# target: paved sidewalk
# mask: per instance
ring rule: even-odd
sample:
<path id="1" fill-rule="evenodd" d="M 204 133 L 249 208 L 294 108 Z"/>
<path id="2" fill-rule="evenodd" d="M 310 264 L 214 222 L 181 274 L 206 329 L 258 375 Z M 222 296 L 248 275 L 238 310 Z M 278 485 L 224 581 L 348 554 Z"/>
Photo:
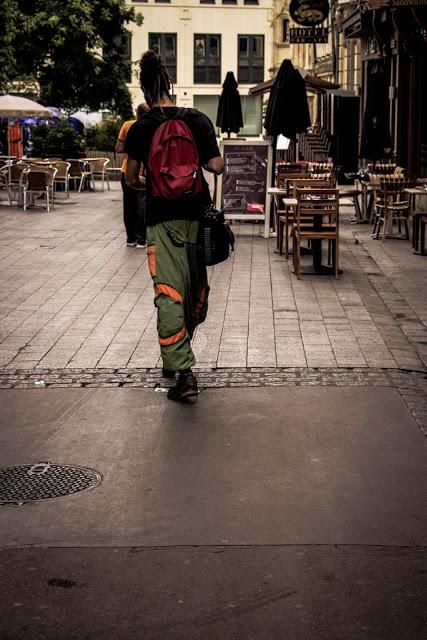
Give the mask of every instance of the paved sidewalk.
<path id="1" fill-rule="evenodd" d="M 151 389 L 9 389 L 0 391 L 0 467 L 47 461 L 93 469 L 103 477 L 94 489 L 51 500 L 0 507 L 0 600 L 7 615 L 0 616 L 0 637 L 5 640 L 295 640 L 420 640 L 425 637 L 425 582 L 427 541 L 425 487 L 427 480 L 424 439 L 396 389 L 389 387 L 307 387 L 208 389 L 196 405 L 173 404 Z"/>
<path id="2" fill-rule="evenodd" d="M 344 271 L 339 282 L 331 277 L 302 277 L 299 282 L 291 272 L 291 262 L 274 253 L 275 239 L 263 240 L 256 224 L 246 223 L 234 226 L 237 239 L 235 257 L 210 270 L 211 295 L 208 319 L 196 332 L 194 347 L 200 368 L 257 367 L 359 367 L 423 369 L 427 358 L 426 321 L 427 317 L 426 260 L 414 254 L 408 241 L 389 240 L 384 243 L 371 240 L 369 226 L 349 224 L 352 209 L 343 209 L 341 264 Z M 152 368 L 160 365 L 152 289 L 144 251 L 126 247 L 121 218 L 121 192 L 119 183 L 113 183 L 113 191 L 72 193 L 69 202 L 60 194 L 54 211 L 48 214 L 42 209 L 30 209 L 27 214 L 0 201 L 0 367 L 11 370 L 81 368 Z"/>
<path id="3" fill-rule="evenodd" d="M 211 311 L 194 338 L 201 396 L 195 405 L 168 402 L 164 392 L 171 383 L 161 378 L 153 294 L 144 251 L 126 247 L 121 218 L 121 187 L 115 183 L 112 191 L 72 194 L 50 213 L 30 209 L 28 215 L 0 201 L 0 468 L 44 462 L 96 470 L 101 481 L 94 489 L 30 503 L 15 497 L 20 484 L 4 475 L 0 533 L 0 599 L 9 615 L 0 617 L 0 637 L 9 640 L 135 640 L 284 640 L 422 640 L 426 619 L 423 604 L 427 534 L 425 512 L 427 405 L 425 397 L 426 320 L 425 259 L 412 254 L 410 243 L 401 241 L 373 242 L 365 225 L 350 226 L 351 209 L 343 211 L 341 255 L 343 271 L 340 281 L 327 277 L 294 277 L 290 263 L 275 253 L 275 237 L 266 242 L 255 223 L 236 225 L 236 256 L 211 270 Z M 34 476 L 34 491 L 49 488 L 63 495 L 67 489 L 47 473 Z"/>

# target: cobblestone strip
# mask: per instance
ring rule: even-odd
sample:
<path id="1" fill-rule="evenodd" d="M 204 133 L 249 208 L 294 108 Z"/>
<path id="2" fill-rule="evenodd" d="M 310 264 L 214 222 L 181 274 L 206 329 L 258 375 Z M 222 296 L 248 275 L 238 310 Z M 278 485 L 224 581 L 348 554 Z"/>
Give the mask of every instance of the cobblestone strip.
<path id="1" fill-rule="evenodd" d="M 248 368 L 203 368 L 196 370 L 200 389 L 244 387 L 322 386 L 385 386 L 397 389 L 417 422 L 423 434 L 427 436 L 427 372 L 421 370 L 357 368 L 280 368 L 276 367 Z M 0 370 L 0 389 L 47 388 L 150 388 L 162 390 L 172 385 L 172 381 L 163 379 L 159 368 L 130 369 L 125 368 L 84 369 L 73 369 L 15 369 Z"/>

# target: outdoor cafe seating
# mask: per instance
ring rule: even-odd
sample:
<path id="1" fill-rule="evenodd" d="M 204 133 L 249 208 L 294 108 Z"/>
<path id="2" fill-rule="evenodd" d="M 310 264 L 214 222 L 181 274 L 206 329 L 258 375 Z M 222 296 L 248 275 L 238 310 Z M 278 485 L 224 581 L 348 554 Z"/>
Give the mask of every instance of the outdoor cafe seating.
<path id="1" fill-rule="evenodd" d="M 65 161 L 51 161 L 51 166 L 57 170 L 54 179 L 54 190 L 56 194 L 59 185 L 62 185 L 65 193 L 69 199 L 69 186 L 70 174 L 69 176 L 70 168 L 70 163 Z"/>
<path id="2" fill-rule="evenodd" d="M 283 240 L 285 240 L 285 256 L 287 260 L 289 256 L 289 233 L 293 226 L 296 208 L 296 205 L 285 205 L 284 208 L 276 209 L 277 216 L 277 230 L 279 254 L 283 255 Z M 295 198 L 297 189 L 311 189 L 330 188 L 335 187 L 335 181 L 331 176 L 327 179 L 311 178 L 306 178 L 291 178 L 287 181 L 286 192 L 286 199 Z M 279 197 L 276 201 L 276 206 L 281 206 Z"/>
<path id="3" fill-rule="evenodd" d="M 295 217 L 292 226 L 293 256 L 294 272 L 299 280 L 302 272 L 311 273 L 333 273 L 336 279 L 339 279 L 339 193 L 338 189 L 322 188 L 297 189 L 296 194 L 297 201 Z M 313 251 L 313 267 L 302 270 L 301 265 L 301 240 L 307 240 L 311 242 Z M 328 264 L 332 263 L 332 267 L 322 265 L 322 240 L 328 240 Z"/>
<path id="4" fill-rule="evenodd" d="M 91 168 L 86 159 L 67 159 L 66 161 L 70 164 L 69 171 L 69 181 L 73 181 L 74 190 L 79 183 L 78 192 L 81 192 L 86 182 L 88 182 L 89 186 L 92 184 L 95 190 L 94 179 L 93 174 Z"/>
<path id="5" fill-rule="evenodd" d="M 107 167 L 111 161 L 107 158 L 101 157 L 99 158 L 93 158 L 87 159 L 93 178 L 93 183 L 95 186 L 95 177 L 99 176 L 101 180 L 102 189 L 104 192 L 104 182 L 106 181 L 108 189 L 110 191 L 109 175 L 108 177 Z"/>
<path id="6" fill-rule="evenodd" d="M 5 165 L 0 169 L 0 173 L 6 189 L 10 206 L 13 201 L 17 201 L 19 207 L 22 203 L 22 183 L 24 174 L 29 171 L 29 166 L 23 163 L 16 163 Z"/>
<path id="7" fill-rule="evenodd" d="M 23 201 L 23 208 L 26 212 L 28 204 L 34 204 L 34 197 L 45 197 L 46 209 L 49 213 L 51 206 L 54 207 L 54 200 L 53 193 L 55 176 L 58 170 L 54 168 L 32 168 L 23 173 L 21 186 Z M 29 196 L 33 196 L 30 201 Z"/>
<path id="8" fill-rule="evenodd" d="M 412 183 L 403 177 L 399 176 L 390 175 L 383 177 L 374 192 L 373 215 L 373 237 L 378 240 L 381 234 L 383 242 L 388 237 L 393 237 L 393 230 L 396 224 L 398 228 L 399 236 L 409 240 L 410 238 L 409 228 L 410 206 L 409 194 L 405 191 L 412 186 Z M 402 236 L 402 226 L 406 235 Z"/>

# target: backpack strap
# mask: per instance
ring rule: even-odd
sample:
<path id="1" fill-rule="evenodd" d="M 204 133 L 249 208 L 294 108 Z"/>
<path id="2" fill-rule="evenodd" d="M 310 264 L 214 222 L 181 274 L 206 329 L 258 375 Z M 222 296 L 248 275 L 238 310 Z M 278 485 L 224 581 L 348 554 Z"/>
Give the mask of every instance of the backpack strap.
<path id="1" fill-rule="evenodd" d="M 159 124 L 167 120 L 165 114 L 161 111 L 150 112 L 151 117 Z"/>
<path id="2" fill-rule="evenodd" d="M 188 113 L 188 109 L 184 107 L 180 107 L 177 112 L 176 118 L 180 119 L 184 121 Z"/>

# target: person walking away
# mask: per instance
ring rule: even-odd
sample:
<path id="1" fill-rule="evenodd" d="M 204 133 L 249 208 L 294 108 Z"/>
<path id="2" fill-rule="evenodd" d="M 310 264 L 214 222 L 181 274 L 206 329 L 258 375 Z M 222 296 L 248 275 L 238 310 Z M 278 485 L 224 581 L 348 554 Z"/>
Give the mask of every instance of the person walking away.
<path id="1" fill-rule="evenodd" d="M 145 214 L 146 198 L 145 189 L 137 191 L 128 187 L 125 182 L 125 178 L 127 159 L 127 155 L 125 154 L 121 168 L 121 183 L 123 194 L 123 214 L 124 224 L 127 236 L 127 246 L 141 248 L 145 248 L 146 244 L 146 233 Z M 119 133 L 115 149 L 116 153 L 123 153 L 127 134 L 131 126 L 141 118 L 149 109 L 148 104 L 142 103 L 136 108 L 136 120 L 129 120 L 124 122 Z"/>
<path id="2" fill-rule="evenodd" d="M 192 371 L 195 361 L 190 341 L 197 325 L 204 321 L 207 311 L 209 290 L 205 265 L 197 249 L 199 222 L 204 208 L 211 203 L 208 186 L 203 176 L 202 167 L 218 175 L 223 172 L 224 163 L 219 151 L 213 126 L 208 117 L 196 109 L 183 109 L 175 106 L 171 98 L 173 91 L 172 81 L 159 55 L 150 50 L 143 54 L 140 63 L 140 84 L 150 111 L 131 127 L 126 138 L 125 150 L 128 155 L 126 183 L 129 188 L 139 189 L 144 187 L 139 174 L 141 165 L 145 166 L 147 190 L 147 245 L 148 263 L 154 286 L 155 302 L 158 312 L 158 335 L 163 363 L 163 375 L 169 377 L 179 374 L 174 387 L 169 388 L 168 399 L 182 401 L 198 396 L 197 380 Z"/>

